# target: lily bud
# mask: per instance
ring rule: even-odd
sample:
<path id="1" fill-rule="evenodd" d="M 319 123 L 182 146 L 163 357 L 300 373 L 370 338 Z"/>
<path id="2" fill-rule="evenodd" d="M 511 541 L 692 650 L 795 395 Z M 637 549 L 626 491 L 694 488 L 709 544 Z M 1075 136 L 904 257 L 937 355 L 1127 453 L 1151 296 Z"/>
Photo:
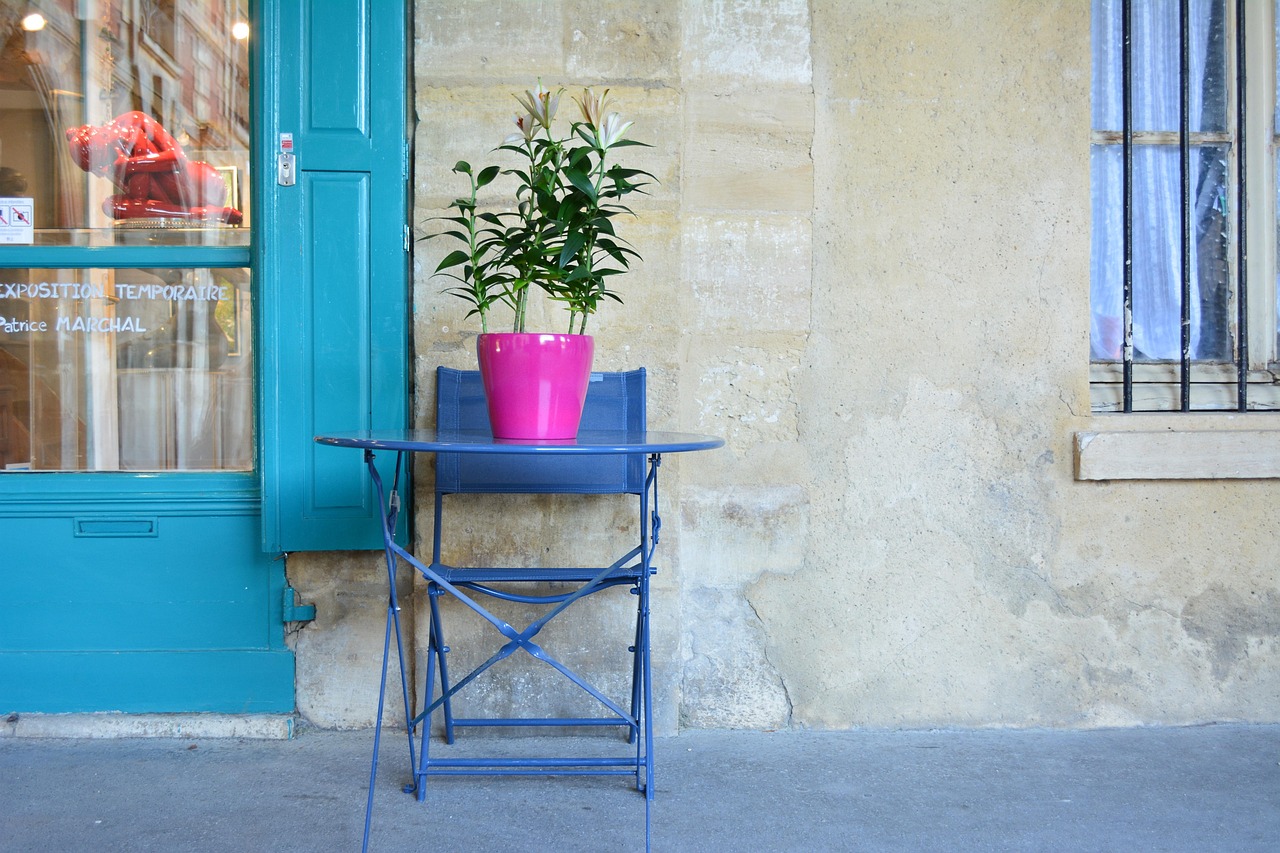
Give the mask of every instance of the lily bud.
<path id="1" fill-rule="evenodd" d="M 609 90 L 605 90 L 601 95 L 597 96 L 591 88 L 585 88 L 581 99 L 575 98 L 586 124 L 594 130 L 600 130 L 601 122 L 610 101 L 609 96 Z"/>

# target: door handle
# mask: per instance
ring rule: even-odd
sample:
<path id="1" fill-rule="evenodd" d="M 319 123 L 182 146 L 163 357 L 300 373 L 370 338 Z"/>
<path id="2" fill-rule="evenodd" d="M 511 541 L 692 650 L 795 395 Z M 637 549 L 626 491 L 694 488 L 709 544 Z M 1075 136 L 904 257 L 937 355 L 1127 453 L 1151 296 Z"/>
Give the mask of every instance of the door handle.
<path id="1" fill-rule="evenodd" d="M 294 186 L 296 181 L 296 162 L 294 154 L 286 152 L 279 152 L 277 159 L 277 181 L 280 186 Z"/>

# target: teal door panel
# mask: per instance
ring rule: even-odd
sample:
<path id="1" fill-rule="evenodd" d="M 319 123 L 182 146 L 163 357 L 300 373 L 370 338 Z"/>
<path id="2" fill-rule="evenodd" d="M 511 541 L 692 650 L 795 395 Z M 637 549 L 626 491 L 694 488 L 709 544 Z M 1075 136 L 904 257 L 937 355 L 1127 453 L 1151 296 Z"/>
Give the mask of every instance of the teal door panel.
<path id="1" fill-rule="evenodd" d="M 301 76 L 303 97 L 300 106 L 308 133 L 318 134 L 332 133 L 337 140 L 350 135 L 357 144 L 369 138 L 371 123 L 370 63 L 377 60 L 371 54 L 376 39 L 380 43 L 383 33 L 373 33 L 370 26 L 374 0 L 310 0 L 299 5 L 299 31 L 305 39 L 297 56 L 303 57 Z M 399 3 L 383 1 L 382 13 L 395 15 Z"/>
<path id="2" fill-rule="evenodd" d="M 311 376 L 312 389 L 299 413 L 316 434 L 340 429 L 371 429 L 371 407 L 352 403 L 370 400 L 371 377 L 369 359 L 353 357 L 353 352 L 365 353 L 371 349 L 370 304 L 365 287 L 352 287 L 354 282 L 369 282 L 370 176 L 366 173 L 306 171 L 302 174 L 303 233 L 317 235 L 308 242 L 304 263 L 305 279 L 312 289 L 303 339 L 308 345 L 299 368 Z M 372 495 L 357 454 L 329 452 L 339 448 L 318 446 L 304 437 L 305 462 L 299 469 L 306 492 L 305 505 L 310 517 L 339 519 L 353 509 L 358 518 L 370 518 Z M 328 229 L 325 224 L 335 210 L 348 211 L 344 229 Z M 328 231 L 331 239 L 319 238 Z M 366 532 L 374 526 L 366 521 Z"/>
<path id="3" fill-rule="evenodd" d="M 5 542 L 5 562 L 0 574 L 0 712 L 70 713 L 76 711 L 286 713 L 294 709 L 294 660 L 284 643 L 282 617 L 285 583 L 283 561 L 261 552 L 257 493 L 239 476 L 124 478 L 135 490 L 108 501 L 86 489 L 50 494 L 51 482 L 101 484 L 104 478 L 95 475 L 28 478 L 33 499 L 23 503 L 0 501 L 0 540 Z"/>
<path id="4" fill-rule="evenodd" d="M 285 650 L 227 650 L 215 654 L 181 651 L 58 652 L 0 652 L 0 714 L 15 711 L 38 713 L 121 712 L 128 713 L 202 712 L 219 713 L 290 713 L 294 707 L 294 662 L 292 653 Z"/>
<path id="5" fill-rule="evenodd" d="M 66 651 L 174 649 L 199 650 L 284 647 L 279 626 L 284 583 L 282 565 L 256 549 L 258 525 L 256 516 L 227 517 L 150 515 L 138 516 L 102 515 L 98 509 L 91 514 L 31 519 L 24 525 L 22 538 L 10 541 L 5 557 L 26 570 L 0 574 L 0 599 L 4 600 L 5 618 L 0 623 L 0 650 Z M 145 526 L 155 532 L 136 536 L 100 535 L 100 531 Z M 77 539 L 77 528 L 95 531 L 68 546 L 50 550 L 47 544 Z M 244 543 L 238 548 L 199 545 L 206 542 Z"/>
<path id="6" fill-rule="evenodd" d="M 277 227 L 263 232 L 262 331 L 265 339 L 262 411 L 263 546 L 266 551 L 370 549 L 381 548 L 376 505 L 360 453 L 315 445 L 313 437 L 324 432 L 403 427 L 408 424 L 409 349 L 408 196 L 406 4 L 389 0 L 337 2 L 282 0 L 268 25 L 280 51 L 274 59 L 279 89 L 263 92 L 265 146 L 278 152 L 282 133 L 290 135 L 297 165 L 294 185 L 264 182 L 259 208 Z"/>

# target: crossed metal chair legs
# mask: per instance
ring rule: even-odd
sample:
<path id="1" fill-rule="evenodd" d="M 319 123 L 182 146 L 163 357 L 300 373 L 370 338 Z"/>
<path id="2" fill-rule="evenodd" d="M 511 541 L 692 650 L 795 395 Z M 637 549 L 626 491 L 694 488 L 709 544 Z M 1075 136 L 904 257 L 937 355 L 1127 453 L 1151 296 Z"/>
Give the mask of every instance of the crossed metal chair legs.
<path id="1" fill-rule="evenodd" d="M 648 579 L 635 577 L 635 570 L 611 567 L 573 592 L 559 595 L 518 595 L 471 581 L 451 582 L 449 588 L 433 580 L 429 585 L 430 611 L 425 707 L 412 724 L 420 729 L 421 747 L 414 782 L 419 799 L 423 798 L 428 775 L 635 775 L 638 790 L 649 791 L 653 772 L 648 748 L 652 729 L 648 711 L 651 700 L 648 625 Z M 638 597 L 635 640 L 629 649 L 634 655 L 629 709 L 610 698 L 537 642 L 538 635 L 548 623 L 581 598 L 627 583 Z M 452 699 L 456 694 L 498 662 L 520 651 L 551 667 L 597 701 L 607 713 L 585 717 L 481 717 L 459 718 L 453 714 Z M 457 727 L 624 727 L 628 742 L 636 746 L 634 755 L 610 758 L 563 757 L 493 758 L 451 758 L 432 753 L 430 743 L 431 722 L 436 711 L 441 712 L 446 743 L 453 744 Z M 543 605 L 551 609 L 521 631 L 494 617 L 468 597 L 467 604 L 495 627 L 505 640 L 493 655 L 457 682 L 451 684 L 439 599 L 446 593 L 458 595 L 460 589 L 522 603 Z M 434 695 L 438 677 L 440 696 Z"/>
<path id="2" fill-rule="evenodd" d="M 381 506 L 389 589 L 382 676 L 363 847 L 367 850 L 392 638 L 395 638 L 406 715 L 412 782 L 404 790 L 424 800 L 429 775 L 634 775 L 636 788 L 645 795 L 646 850 L 651 838 L 654 767 L 652 743 L 652 682 L 650 628 L 650 559 L 661 521 L 656 510 L 658 455 L 651 456 L 641 500 L 641 544 L 603 569 L 480 569 L 451 567 L 440 563 L 438 540 L 431 565 L 425 565 L 393 540 L 399 506 L 397 490 L 402 459 L 397 460 L 396 479 L 387 498 L 369 452 L 366 456 Z M 610 698 L 537 642 L 539 634 L 549 623 L 582 599 L 621 585 L 637 596 L 631 694 L 622 704 Z M 520 651 L 551 667 L 596 700 L 605 711 L 596 717 L 553 717 L 463 718 L 453 716 L 453 697 L 496 664 Z M 469 758 L 442 757 L 430 742 L 433 718 L 440 711 L 446 743 L 453 744 L 458 727 L 623 727 L 634 752 L 616 757 L 549 756 Z M 428 583 L 429 611 L 426 687 L 422 710 L 414 716 L 405 663 L 404 646 L 396 588 L 396 574 L 400 559 L 414 567 Z M 440 602 L 443 595 L 452 596 L 493 627 L 503 639 L 497 651 L 462 678 L 451 682 Z M 492 613 L 478 600 L 478 596 L 546 607 L 546 611 L 521 631 Z M 570 593 L 530 594 L 509 591 L 512 585 L 552 580 L 579 583 Z M 437 530 L 441 505 L 437 498 Z"/>

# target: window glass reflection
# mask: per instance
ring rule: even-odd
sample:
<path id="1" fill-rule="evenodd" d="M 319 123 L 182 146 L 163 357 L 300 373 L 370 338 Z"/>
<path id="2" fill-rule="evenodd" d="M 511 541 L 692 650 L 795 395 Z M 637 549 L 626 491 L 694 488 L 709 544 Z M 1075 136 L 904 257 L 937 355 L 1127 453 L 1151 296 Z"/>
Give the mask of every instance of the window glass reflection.
<path id="1" fill-rule="evenodd" d="M 7 240 L 0 221 L 0 241 L 52 245 L 248 245 L 248 36 L 232 28 L 245 17 L 243 0 L 180 2 L 176 0 L 0 0 L 0 198 L 30 199 L 34 233 Z"/>
<path id="2" fill-rule="evenodd" d="M 208 471 L 249 470 L 252 465 L 253 379 L 250 277 L 246 269 L 0 270 L 0 466 L 6 471 Z"/>

